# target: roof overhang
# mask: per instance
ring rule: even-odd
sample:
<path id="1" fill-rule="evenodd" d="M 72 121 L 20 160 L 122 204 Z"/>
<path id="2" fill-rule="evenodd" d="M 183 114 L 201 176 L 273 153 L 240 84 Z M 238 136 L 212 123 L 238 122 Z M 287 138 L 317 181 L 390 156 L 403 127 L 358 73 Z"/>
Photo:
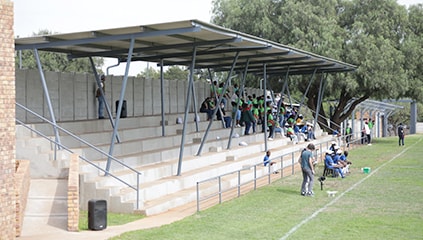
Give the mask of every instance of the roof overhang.
<path id="1" fill-rule="evenodd" d="M 135 39 L 131 61 L 141 61 L 154 62 L 158 64 L 162 61 L 164 65 L 174 65 L 191 66 L 194 46 L 196 48 L 195 61 L 195 69 L 211 68 L 217 71 L 230 71 L 235 55 L 239 53 L 235 70 L 244 69 L 245 63 L 249 62 L 248 72 L 256 74 L 263 73 L 265 64 L 267 75 L 282 75 L 287 73 L 291 75 L 321 73 L 347 72 L 356 70 L 356 66 L 314 54 L 250 35 L 196 20 L 182 21 L 129 27 L 63 34 L 58 34 L 15 39 L 15 50 L 30 50 L 35 49 L 46 51 L 64 53 L 70 58 L 95 57 L 102 57 L 115 58 L 122 62 L 127 61 L 131 40 Z"/>

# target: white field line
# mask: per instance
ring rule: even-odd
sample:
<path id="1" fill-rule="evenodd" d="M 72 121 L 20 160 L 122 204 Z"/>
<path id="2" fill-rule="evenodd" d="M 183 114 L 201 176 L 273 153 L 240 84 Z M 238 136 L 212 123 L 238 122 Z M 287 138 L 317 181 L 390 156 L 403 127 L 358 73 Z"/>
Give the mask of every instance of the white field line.
<path id="1" fill-rule="evenodd" d="M 364 178 L 359 181 L 331 201 L 321 208 L 316 211 L 308 217 L 296 225 L 281 238 L 280 239 L 280 240 L 284 240 L 294 233 L 301 227 L 317 216 L 320 213 L 324 211 L 335 203 L 342 197 L 347 193 L 354 189 L 355 188 L 368 178 L 372 176 L 374 174 L 380 169 L 394 160 L 406 152 L 410 148 L 419 143 L 422 139 L 421 137 L 417 142 L 413 144 L 413 145 L 406 148 L 396 155 L 391 159 L 380 166 Z"/>

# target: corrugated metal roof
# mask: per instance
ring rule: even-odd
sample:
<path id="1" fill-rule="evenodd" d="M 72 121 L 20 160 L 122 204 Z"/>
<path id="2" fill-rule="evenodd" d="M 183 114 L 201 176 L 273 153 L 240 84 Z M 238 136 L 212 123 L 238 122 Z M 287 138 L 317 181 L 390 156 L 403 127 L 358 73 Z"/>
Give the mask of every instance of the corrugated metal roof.
<path id="1" fill-rule="evenodd" d="M 268 75 L 285 74 L 289 70 L 289 75 L 302 74 L 322 73 L 343 72 L 353 71 L 356 67 L 352 65 L 304 51 L 264 39 L 196 20 L 183 21 L 137 26 L 63 34 L 58 34 L 15 39 L 15 50 L 36 49 L 46 51 L 65 53 L 71 58 L 90 57 L 105 57 L 116 58 L 123 62 L 127 60 L 131 39 L 134 38 L 135 42 L 131 61 L 144 61 L 160 63 L 163 58 L 164 65 L 180 65 L 189 66 L 192 62 L 194 45 L 196 47 L 195 68 L 210 68 L 219 71 L 225 71 L 230 69 L 237 52 L 240 52 L 235 70 L 243 68 L 249 59 L 249 73 L 263 74 L 263 65 L 266 64 L 266 71 Z"/>

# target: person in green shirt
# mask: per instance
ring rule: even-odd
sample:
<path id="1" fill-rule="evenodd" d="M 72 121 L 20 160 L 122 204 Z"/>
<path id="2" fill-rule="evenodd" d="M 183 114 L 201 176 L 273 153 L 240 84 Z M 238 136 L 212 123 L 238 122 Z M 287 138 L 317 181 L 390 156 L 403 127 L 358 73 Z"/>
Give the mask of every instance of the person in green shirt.
<path id="1" fill-rule="evenodd" d="M 274 118 L 272 114 L 272 110 L 270 109 L 268 109 L 267 114 L 267 124 L 269 131 L 269 135 L 268 140 L 273 140 L 273 135 L 275 123 Z"/>
<path id="2" fill-rule="evenodd" d="M 294 144 L 297 144 L 298 142 L 298 138 L 296 134 L 295 133 L 293 126 L 293 124 L 290 124 L 288 128 L 287 129 L 287 135 L 291 140 L 292 142 L 293 140 Z"/>

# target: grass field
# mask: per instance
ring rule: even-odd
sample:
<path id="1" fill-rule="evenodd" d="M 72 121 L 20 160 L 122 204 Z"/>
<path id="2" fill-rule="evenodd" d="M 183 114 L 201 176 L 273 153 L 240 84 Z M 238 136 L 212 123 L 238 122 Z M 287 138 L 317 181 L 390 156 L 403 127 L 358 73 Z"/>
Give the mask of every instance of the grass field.
<path id="1" fill-rule="evenodd" d="M 324 183 L 324 190 L 320 191 L 320 183 L 316 180 L 314 197 L 304 197 L 299 194 L 302 178 L 300 173 L 290 177 L 286 177 L 241 197 L 203 211 L 177 222 L 157 228 L 126 233 L 112 239 L 211 239 L 216 240 L 225 239 L 423 239 L 423 135 L 418 135 L 406 136 L 406 145 L 399 148 L 397 138 L 375 139 L 372 146 L 363 146 L 350 151 L 349 159 L 353 162 L 351 166 L 351 174 L 344 179 L 336 178 L 328 178 Z M 364 167 L 371 167 L 371 174 L 365 174 L 360 170 Z M 336 197 L 328 197 L 327 190 L 337 191 Z M 317 171 L 320 175 L 323 171 L 321 165 Z"/>

